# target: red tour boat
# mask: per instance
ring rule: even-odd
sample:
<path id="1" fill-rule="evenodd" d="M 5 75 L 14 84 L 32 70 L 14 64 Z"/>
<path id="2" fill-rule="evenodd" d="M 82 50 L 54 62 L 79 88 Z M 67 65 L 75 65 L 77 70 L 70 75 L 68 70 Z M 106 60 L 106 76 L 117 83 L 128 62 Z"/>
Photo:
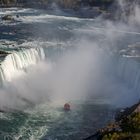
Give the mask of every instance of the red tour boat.
<path id="1" fill-rule="evenodd" d="M 69 111 L 70 109 L 70 104 L 69 103 L 65 103 L 64 105 L 64 109 L 65 111 Z"/>

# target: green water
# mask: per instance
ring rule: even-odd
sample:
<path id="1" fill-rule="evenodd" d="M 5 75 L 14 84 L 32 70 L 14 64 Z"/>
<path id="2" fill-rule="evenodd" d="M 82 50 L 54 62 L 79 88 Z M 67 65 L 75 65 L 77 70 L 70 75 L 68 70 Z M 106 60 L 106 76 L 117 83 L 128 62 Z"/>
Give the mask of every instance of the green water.
<path id="1" fill-rule="evenodd" d="M 39 105 L 33 108 L 27 109 L 22 112 L 4 113 L 0 113 L 0 140 L 33 140 L 81 140 L 86 137 L 94 133 L 98 128 L 102 127 L 108 122 L 112 119 L 113 114 L 113 110 L 107 105 L 101 105 L 89 104 L 79 103 L 81 104 L 72 103 L 72 106 L 71 111 L 67 112 L 63 111 L 63 106 L 53 106 L 47 104 L 47 103 L 45 104 Z"/>

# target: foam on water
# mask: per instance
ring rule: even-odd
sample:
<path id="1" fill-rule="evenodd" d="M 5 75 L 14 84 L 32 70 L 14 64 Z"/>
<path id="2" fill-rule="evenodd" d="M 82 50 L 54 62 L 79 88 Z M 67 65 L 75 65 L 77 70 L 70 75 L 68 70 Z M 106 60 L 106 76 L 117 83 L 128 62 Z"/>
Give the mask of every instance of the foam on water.
<path id="1" fill-rule="evenodd" d="M 8 14 L 12 15 L 11 14 L 26 13 L 36 13 L 37 11 L 38 10 L 27 8 L 26 9 L 20 8 L 1 8 L 0 11 L 0 15 L 4 15 Z"/>
<path id="2" fill-rule="evenodd" d="M 93 21 L 93 19 L 82 19 L 74 17 L 59 16 L 46 14 L 41 14 L 43 15 L 31 16 L 23 16 L 21 19 L 23 23 L 31 23 L 38 22 L 36 23 L 40 22 L 38 23 L 44 23 L 49 22 L 53 20 L 61 20 L 74 21 L 78 22 L 85 21 Z"/>
<path id="3" fill-rule="evenodd" d="M 107 28 L 109 29 L 102 27 L 93 27 L 93 25 L 91 29 L 87 28 L 89 29 L 73 29 L 76 31 L 81 31 L 89 33 L 91 32 L 92 33 L 99 32 L 103 34 L 105 34 L 103 33 L 108 31 L 109 32 L 119 33 L 122 34 L 120 33 L 125 34 L 129 34 L 136 35 L 140 35 L 140 32 L 129 31 L 125 30 L 127 31 L 123 30 L 122 30 L 117 29 L 119 30 L 115 29 Z"/>

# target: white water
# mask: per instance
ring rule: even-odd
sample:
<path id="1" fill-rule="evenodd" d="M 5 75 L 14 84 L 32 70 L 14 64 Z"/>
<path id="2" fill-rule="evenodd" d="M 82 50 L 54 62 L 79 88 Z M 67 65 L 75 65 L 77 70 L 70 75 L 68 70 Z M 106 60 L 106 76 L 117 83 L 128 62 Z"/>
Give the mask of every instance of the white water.
<path id="1" fill-rule="evenodd" d="M 9 52 L 12 54 L 8 54 L 5 58 L 3 62 L 1 63 L 0 70 L 0 84 L 4 83 L 6 81 L 10 81 L 13 79 L 11 78 L 16 78 L 18 76 L 24 72 L 22 71 L 25 71 L 27 67 L 31 66 L 29 65 L 34 65 L 38 63 L 39 61 L 44 59 L 45 57 L 44 50 L 41 48 L 32 48 L 28 49 L 22 49 L 19 51 L 15 51 Z"/>
<path id="2" fill-rule="evenodd" d="M 118 29 L 113 29 L 101 27 L 93 27 L 90 29 L 75 29 L 75 31 L 80 31 L 89 32 L 87 33 L 92 32 L 90 33 L 94 32 L 93 33 L 96 31 L 97 33 L 97 31 L 101 31 L 102 33 L 106 32 L 119 33 L 125 34 L 123 33 L 127 34 L 138 35 L 140 35 L 140 32 L 129 31 L 125 30 L 127 31 Z"/>
<path id="3" fill-rule="evenodd" d="M 24 13 L 28 12 L 29 13 L 33 13 L 37 11 L 38 10 L 27 8 L 26 9 L 20 8 L 1 8 L 0 11 L 0 15 L 11 14 Z"/>

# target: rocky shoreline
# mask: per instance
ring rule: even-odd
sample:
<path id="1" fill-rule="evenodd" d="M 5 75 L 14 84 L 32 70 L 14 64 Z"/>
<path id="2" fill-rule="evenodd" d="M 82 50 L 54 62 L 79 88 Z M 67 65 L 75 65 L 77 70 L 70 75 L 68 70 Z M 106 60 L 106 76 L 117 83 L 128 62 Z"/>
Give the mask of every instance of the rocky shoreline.
<path id="1" fill-rule="evenodd" d="M 107 125 L 106 127 L 99 130 L 96 133 L 89 137 L 84 139 L 85 140 L 139 140 L 140 136 L 140 100 L 138 103 L 133 105 L 133 106 L 123 109 L 122 108 L 119 112 L 118 110 L 115 117 L 115 121 Z"/>

